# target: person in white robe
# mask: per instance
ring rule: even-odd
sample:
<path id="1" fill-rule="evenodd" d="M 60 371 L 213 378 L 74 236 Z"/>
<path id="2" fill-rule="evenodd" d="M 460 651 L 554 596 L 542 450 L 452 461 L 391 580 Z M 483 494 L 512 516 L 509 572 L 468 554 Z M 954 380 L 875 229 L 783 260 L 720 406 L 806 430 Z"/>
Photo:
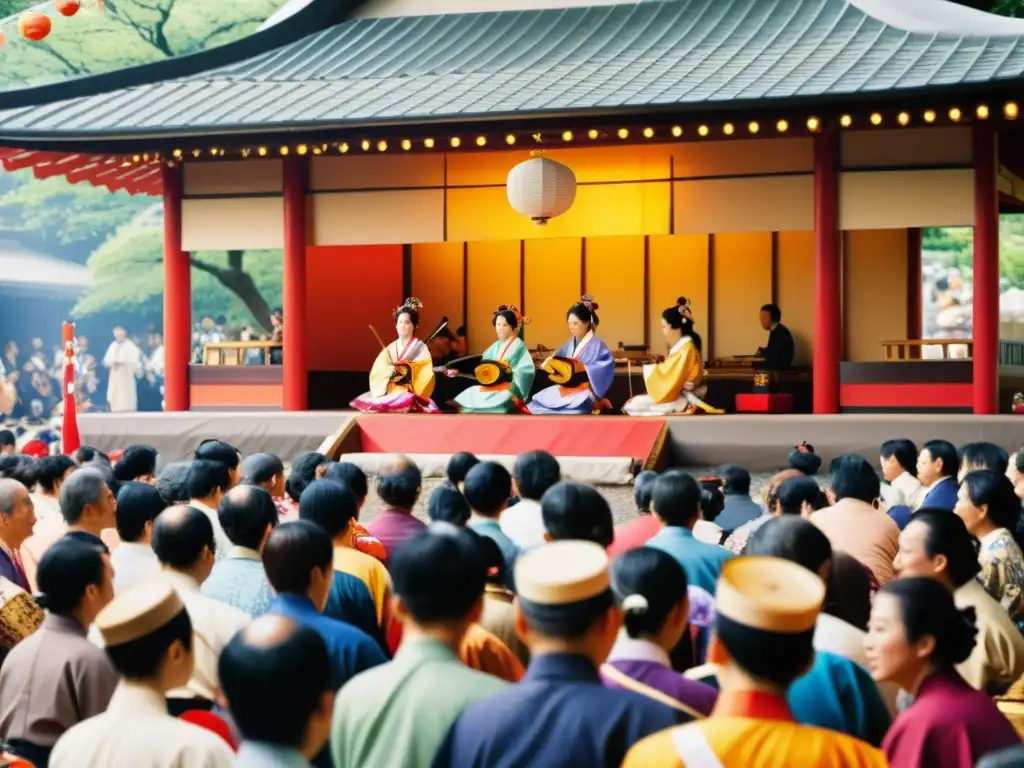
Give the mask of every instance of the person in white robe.
<path id="1" fill-rule="evenodd" d="M 137 345 L 128 337 L 124 328 L 117 325 L 113 330 L 114 340 L 108 348 L 102 364 L 109 369 L 109 376 L 107 392 L 107 399 L 112 413 L 121 412 L 136 412 L 138 407 L 136 381 L 142 371 L 141 353 Z"/>
<path id="2" fill-rule="evenodd" d="M 145 766 L 149 768 L 229 768 L 234 765 L 234 752 L 219 735 L 168 715 L 164 696 L 167 691 L 185 685 L 191 676 L 193 665 L 193 632 L 190 618 L 182 600 L 167 581 L 154 579 L 118 595 L 97 617 L 95 625 L 102 637 L 110 661 L 123 678 L 116 688 L 106 712 L 87 719 L 69 729 L 57 742 L 49 761 L 50 768 L 112 768 L 116 766 Z"/>

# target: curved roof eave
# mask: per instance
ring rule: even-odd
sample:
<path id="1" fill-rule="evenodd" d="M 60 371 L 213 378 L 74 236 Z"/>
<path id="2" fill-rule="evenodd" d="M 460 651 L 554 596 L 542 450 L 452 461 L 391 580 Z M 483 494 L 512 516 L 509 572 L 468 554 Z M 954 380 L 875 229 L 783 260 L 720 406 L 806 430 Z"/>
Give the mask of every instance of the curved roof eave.
<path id="1" fill-rule="evenodd" d="M 944 0 L 847 0 L 850 4 L 870 16 L 888 25 L 911 33 L 998 36 L 1024 35 L 1024 19 L 1013 18 L 997 15 Z"/>
<path id="2" fill-rule="evenodd" d="M 300 40 L 314 33 L 344 21 L 367 0 L 305 0 L 305 4 L 277 22 L 265 24 L 252 34 L 218 47 L 155 62 L 98 74 L 72 78 L 49 84 L 0 92 L 0 109 L 4 110 L 43 105 L 63 100 L 98 95 L 127 88 L 196 75 L 212 69 L 233 64 Z"/>

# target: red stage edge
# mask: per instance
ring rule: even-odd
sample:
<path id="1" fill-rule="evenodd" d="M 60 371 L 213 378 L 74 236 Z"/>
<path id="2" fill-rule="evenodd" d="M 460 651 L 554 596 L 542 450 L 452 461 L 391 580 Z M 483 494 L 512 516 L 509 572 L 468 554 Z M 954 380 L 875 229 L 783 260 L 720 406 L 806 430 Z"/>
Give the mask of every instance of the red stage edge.
<path id="1" fill-rule="evenodd" d="M 466 451 L 479 455 L 512 456 L 534 450 L 545 450 L 557 457 L 598 458 L 629 458 L 637 469 L 660 469 L 667 466 L 669 429 L 666 419 L 620 417 L 610 418 L 575 416 L 522 417 L 503 415 L 435 415 L 359 414 L 326 439 L 320 450 L 333 458 L 345 453 L 391 453 L 443 455 Z"/>
<path id="2" fill-rule="evenodd" d="M 968 408 L 972 405 L 973 388 L 971 383 L 934 383 L 930 384 L 882 383 L 867 383 L 863 384 L 844 384 L 841 388 L 841 406 L 849 408 Z"/>

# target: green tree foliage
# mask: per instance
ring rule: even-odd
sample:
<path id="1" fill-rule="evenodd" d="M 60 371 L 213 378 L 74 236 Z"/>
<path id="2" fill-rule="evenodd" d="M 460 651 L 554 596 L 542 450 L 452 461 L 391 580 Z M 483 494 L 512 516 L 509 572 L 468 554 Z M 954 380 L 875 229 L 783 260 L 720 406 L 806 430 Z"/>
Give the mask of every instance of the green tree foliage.
<path id="1" fill-rule="evenodd" d="M 1007 287 L 1024 288 L 1024 215 L 1001 215 L 999 230 L 1000 250 L 1000 272 L 1001 282 Z M 969 227 L 950 227 L 946 228 L 927 228 L 922 231 L 923 250 L 928 251 L 941 251 L 948 253 L 948 266 L 959 268 L 966 276 L 971 274 L 973 259 L 973 230 Z"/>

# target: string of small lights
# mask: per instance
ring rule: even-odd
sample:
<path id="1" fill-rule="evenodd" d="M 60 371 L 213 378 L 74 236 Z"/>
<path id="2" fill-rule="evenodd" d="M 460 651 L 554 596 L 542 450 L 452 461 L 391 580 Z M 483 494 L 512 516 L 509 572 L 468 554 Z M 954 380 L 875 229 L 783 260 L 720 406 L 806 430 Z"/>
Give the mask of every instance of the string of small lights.
<path id="1" fill-rule="evenodd" d="M 857 115 L 845 113 L 827 118 L 811 114 L 801 122 L 779 117 L 773 121 L 703 122 L 686 125 L 680 124 L 591 128 L 585 131 L 569 129 L 536 131 L 463 133 L 446 136 L 427 135 L 415 138 L 356 138 L 339 141 L 265 144 L 230 149 L 222 146 L 175 148 L 165 155 L 158 152 L 136 153 L 122 163 L 123 167 L 161 161 L 172 167 L 179 163 L 227 158 L 240 159 L 262 159 L 295 156 L 317 156 L 419 152 L 496 147 L 517 148 L 542 146 L 551 150 L 559 146 L 580 147 L 596 144 L 610 145 L 665 140 L 739 139 L 753 137 L 786 136 L 816 134 L 831 127 L 847 130 L 959 124 L 997 119 L 1014 122 L 1021 116 L 1018 102 L 1007 101 L 999 108 L 983 103 L 976 105 L 972 111 L 955 105 L 940 109 L 928 108 L 923 110 L 873 111 Z"/>

